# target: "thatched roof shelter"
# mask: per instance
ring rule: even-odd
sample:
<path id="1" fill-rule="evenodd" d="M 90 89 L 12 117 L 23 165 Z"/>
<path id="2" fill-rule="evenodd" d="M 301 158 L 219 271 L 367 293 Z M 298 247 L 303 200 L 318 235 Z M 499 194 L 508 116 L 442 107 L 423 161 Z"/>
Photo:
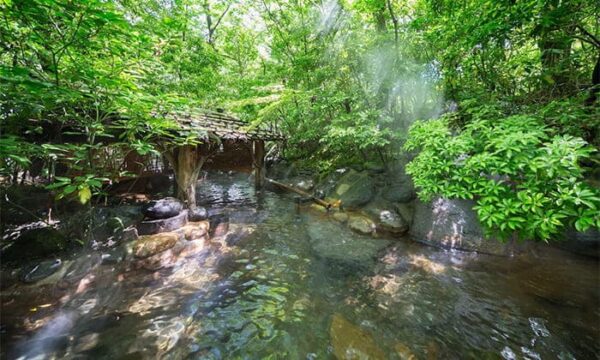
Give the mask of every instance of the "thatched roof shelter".
<path id="1" fill-rule="evenodd" d="M 263 187 L 265 180 L 265 141 L 278 141 L 286 139 L 281 132 L 271 126 L 249 124 L 231 115 L 219 112 L 203 111 L 192 111 L 161 114 L 157 113 L 153 116 L 173 120 L 182 136 L 192 136 L 205 141 L 202 145 L 182 145 L 167 149 L 164 154 L 174 170 L 178 191 L 178 196 L 187 203 L 190 208 L 196 207 L 196 198 L 195 189 L 199 173 L 204 163 L 212 154 L 210 150 L 211 140 L 217 138 L 223 141 L 237 141 L 250 144 L 252 151 L 252 162 L 255 178 L 255 184 L 257 188 Z"/>
<path id="2" fill-rule="evenodd" d="M 256 140 L 269 141 L 277 141 L 286 139 L 278 129 L 271 125 L 253 125 L 243 121 L 232 115 L 219 112 L 209 111 L 196 111 L 194 112 L 181 112 L 156 115 L 154 116 L 172 120 L 179 125 L 181 130 L 192 133 L 197 133 L 199 138 L 207 138 L 210 133 L 223 140 L 233 140 L 252 141 Z"/>

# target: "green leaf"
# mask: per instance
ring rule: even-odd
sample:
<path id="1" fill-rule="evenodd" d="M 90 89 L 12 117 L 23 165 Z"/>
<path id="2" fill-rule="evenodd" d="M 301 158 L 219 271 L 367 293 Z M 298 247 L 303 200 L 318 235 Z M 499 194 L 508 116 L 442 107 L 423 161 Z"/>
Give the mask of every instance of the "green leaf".
<path id="1" fill-rule="evenodd" d="M 63 190 L 63 194 L 67 195 L 73 193 L 76 189 L 77 191 L 77 186 L 75 185 L 67 185 Z"/>
<path id="2" fill-rule="evenodd" d="M 87 185 L 80 190 L 79 191 L 79 200 L 81 204 L 85 204 L 91 199 L 92 195 L 90 188 Z"/>

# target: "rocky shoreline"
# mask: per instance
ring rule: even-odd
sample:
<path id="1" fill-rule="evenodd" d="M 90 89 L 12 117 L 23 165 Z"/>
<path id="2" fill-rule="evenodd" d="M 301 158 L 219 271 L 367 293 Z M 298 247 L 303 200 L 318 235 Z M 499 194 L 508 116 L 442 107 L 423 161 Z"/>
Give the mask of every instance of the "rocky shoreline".
<path id="1" fill-rule="evenodd" d="M 600 234 L 596 231 L 581 233 L 570 231 L 565 234 L 566 240 L 550 244 L 527 242 L 516 244 L 505 243 L 486 237 L 474 211 L 472 201 L 437 198 L 427 204 L 419 200 L 410 177 L 404 173 L 404 165 L 400 161 L 389 169 L 371 165 L 360 168 L 337 169 L 321 179 L 310 171 L 299 169 L 296 165 L 283 162 L 270 167 L 268 176 L 335 205 L 329 209 L 305 199 L 297 199 L 298 206 L 326 217 L 333 223 L 339 223 L 356 233 L 377 238 L 407 238 L 430 246 L 500 256 L 522 255 L 540 257 L 558 249 L 581 255 L 600 258 Z M 143 268 L 153 271 L 169 265 L 178 259 L 200 250 L 209 237 L 209 229 L 217 235 L 227 232 L 228 221 L 215 214 L 209 217 L 205 208 L 184 209 L 183 205 L 173 198 L 165 198 L 143 205 L 126 205 L 94 208 L 81 215 L 64 217 L 65 221 L 54 224 L 34 223 L 32 228 L 20 229 L 14 239 L 5 239 L 2 251 L 4 288 L 15 280 L 27 283 L 33 283 L 65 271 L 64 255 L 81 247 L 77 239 L 87 239 L 86 244 L 99 252 L 102 263 L 119 263 L 125 261 L 135 268 Z"/>
<path id="2" fill-rule="evenodd" d="M 387 168 L 370 164 L 360 167 L 338 169 L 319 179 L 312 171 L 300 168 L 297 164 L 283 162 L 276 164 L 269 169 L 269 176 L 288 185 L 310 193 L 335 205 L 330 211 L 316 204 L 309 205 L 314 210 L 328 215 L 335 221 L 346 224 L 350 229 L 358 233 L 377 237 L 384 234 L 396 237 L 409 237 L 413 240 L 430 246 L 499 256 L 532 255 L 537 257 L 544 256 L 550 246 L 580 255 L 600 258 L 600 232 L 593 230 L 582 233 L 571 230 L 565 232 L 562 240 L 548 244 L 525 241 L 521 243 L 508 243 L 487 237 L 473 209 L 475 203 L 470 200 L 436 198 L 426 204 L 417 198 L 415 187 L 410 177 L 404 170 L 407 159 L 393 163 Z"/>

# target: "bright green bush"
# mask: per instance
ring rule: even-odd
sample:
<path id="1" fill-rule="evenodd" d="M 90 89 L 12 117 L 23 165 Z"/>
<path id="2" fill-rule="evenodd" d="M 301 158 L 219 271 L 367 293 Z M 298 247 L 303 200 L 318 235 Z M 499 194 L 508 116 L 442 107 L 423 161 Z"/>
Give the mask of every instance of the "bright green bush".
<path id="1" fill-rule="evenodd" d="M 508 238 L 550 240 L 567 226 L 573 226 L 580 231 L 600 226 L 600 192 L 583 183 L 584 171 L 579 164 L 593 152 L 584 140 L 569 135 L 551 136 L 541 121 L 528 115 L 517 115 L 502 119 L 495 118 L 484 120 L 477 116 L 458 133 L 453 135 L 447 116 L 436 120 L 416 122 L 411 128 L 405 150 L 421 150 L 414 160 L 406 167 L 419 190 L 419 197 L 423 200 L 428 200 L 437 195 L 449 198 L 472 199 L 476 201 L 475 210 L 489 235 L 495 235 L 502 239 Z"/>

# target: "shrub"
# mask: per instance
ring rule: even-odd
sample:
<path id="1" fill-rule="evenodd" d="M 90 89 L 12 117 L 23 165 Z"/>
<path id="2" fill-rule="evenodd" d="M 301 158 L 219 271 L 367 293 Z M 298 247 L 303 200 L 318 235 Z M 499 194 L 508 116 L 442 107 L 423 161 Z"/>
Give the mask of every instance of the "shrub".
<path id="1" fill-rule="evenodd" d="M 515 115 L 507 118 L 486 120 L 476 117 L 457 134 L 452 134 L 447 117 L 434 120 L 416 122 L 409 131 L 409 138 L 404 146 L 405 150 L 420 150 L 419 154 L 407 165 L 407 172 L 413 177 L 420 198 L 426 201 L 437 195 L 449 198 L 472 199 L 476 201 L 475 210 L 488 235 L 495 235 L 504 240 L 508 238 L 550 240 L 567 226 L 573 226 L 579 231 L 584 231 L 592 227 L 600 227 L 600 192 L 583 183 L 584 171 L 579 164 L 594 151 L 580 138 L 567 135 L 551 136 L 540 119 L 527 115 Z"/>

